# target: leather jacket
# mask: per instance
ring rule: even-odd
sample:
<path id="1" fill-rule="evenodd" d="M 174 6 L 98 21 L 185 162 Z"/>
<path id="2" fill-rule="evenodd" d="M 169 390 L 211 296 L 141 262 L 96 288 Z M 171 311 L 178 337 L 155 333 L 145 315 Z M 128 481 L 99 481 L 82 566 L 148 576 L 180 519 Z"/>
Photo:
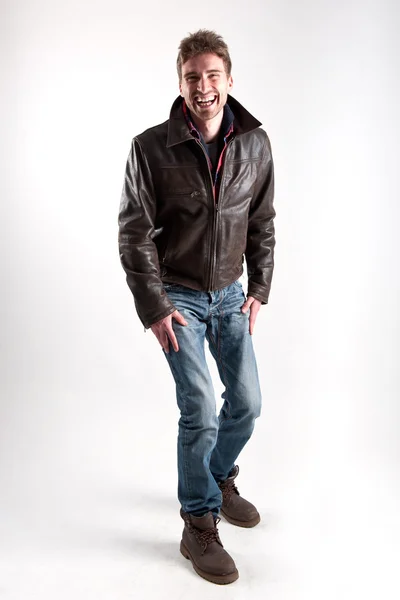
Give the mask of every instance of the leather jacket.
<path id="1" fill-rule="evenodd" d="M 118 219 L 120 260 L 126 274 L 127 283 L 133 294 L 138 315 L 145 328 L 172 313 L 176 309 L 163 288 L 163 283 L 176 283 L 201 291 L 213 291 L 229 285 L 241 276 L 245 256 L 248 276 L 248 294 L 265 304 L 268 300 L 273 272 L 275 239 L 273 198 L 274 194 L 274 169 L 269 138 L 256 119 L 229 94 L 227 102 L 234 115 L 234 130 L 225 148 L 219 186 L 214 188 L 206 152 L 200 141 L 194 137 L 189 129 L 182 110 L 183 99 L 179 96 L 172 105 L 169 120 L 147 130 L 133 138 L 130 153 L 128 157 Z"/>

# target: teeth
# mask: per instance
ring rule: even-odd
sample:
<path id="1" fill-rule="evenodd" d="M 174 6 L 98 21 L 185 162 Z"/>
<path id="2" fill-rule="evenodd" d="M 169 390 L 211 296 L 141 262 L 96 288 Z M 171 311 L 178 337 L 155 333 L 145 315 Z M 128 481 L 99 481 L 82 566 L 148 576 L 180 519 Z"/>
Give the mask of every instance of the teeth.
<path id="1" fill-rule="evenodd" d="M 216 97 L 217 96 L 212 96 L 212 97 L 200 99 L 196 98 L 197 102 L 202 103 L 212 102 Z"/>

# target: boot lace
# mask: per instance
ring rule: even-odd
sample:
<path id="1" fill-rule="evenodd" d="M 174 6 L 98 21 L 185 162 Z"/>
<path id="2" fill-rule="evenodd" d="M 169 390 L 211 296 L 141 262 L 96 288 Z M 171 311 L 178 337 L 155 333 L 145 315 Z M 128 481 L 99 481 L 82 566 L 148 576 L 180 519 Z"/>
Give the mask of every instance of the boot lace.
<path id="1" fill-rule="evenodd" d="M 220 483 L 220 488 L 222 493 L 223 501 L 223 502 L 228 503 L 233 494 L 240 495 L 240 494 L 237 487 L 236 488 L 235 481 L 232 479 L 228 479 L 225 481 Z"/>
<path id="2" fill-rule="evenodd" d="M 220 521 L 220 517 L 216 517 L 214 521 L 214 527 L 201 530 L 195 527 L 191 522 L 189 518 L 184 518 L 190 532 L 195 536 L 202 549 L 202 555 L 206 552 L 207 546 L 213 542 L 216 542 L 222 546 L 223 545 L 220 539 L 218 530 L 217 525 Z"/>

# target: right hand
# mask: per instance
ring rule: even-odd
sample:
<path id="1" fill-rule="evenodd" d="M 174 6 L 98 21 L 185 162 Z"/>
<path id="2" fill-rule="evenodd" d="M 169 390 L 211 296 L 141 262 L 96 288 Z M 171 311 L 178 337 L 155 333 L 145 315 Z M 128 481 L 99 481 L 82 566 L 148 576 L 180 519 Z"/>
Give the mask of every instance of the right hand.
<path id="1" fill-rule="evenodd" d="M 175 319 L 179 323 L 185 327 L 188 323 L 180 313 L 177 309 L 173 313 L 151 325 L 151 329 L 154 334 L 157 338 L 161 346 L 167 354 L 169 351 L 169 341 L 171 341 L 174 351 L 177 352 L 179 351 L 179 346 L 174 332 L 172 326 L 172 319 Z"/>

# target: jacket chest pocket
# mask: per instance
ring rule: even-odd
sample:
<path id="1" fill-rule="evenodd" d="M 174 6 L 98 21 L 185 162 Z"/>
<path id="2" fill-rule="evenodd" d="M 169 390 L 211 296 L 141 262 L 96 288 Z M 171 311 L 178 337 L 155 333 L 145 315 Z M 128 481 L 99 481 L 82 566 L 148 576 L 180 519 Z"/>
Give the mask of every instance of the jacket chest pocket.
<path id="1" fill-rule="evenodd" d="M 159 202 L 159 214 L 161 221 L 167 222 L 171 225 L 179 223 L 182 227 L 195 224 L 198 213 L 205 201 L 205 195 L 197 188 L 193 187 L 187 190 L 179 189 L 164 191 Z"/>
<path id="2" fill-rule="evenodd" d="M 191 188 L 189 189 L 184 189 L 186 190 L 178 189 L 173 189 L 167 190 L 164 194 L 166 200 L 171 199 L 178 197 L 186 196 L 189 198 L 194 198 L 200 195 L 200 191 L 196 189 Z"/>

